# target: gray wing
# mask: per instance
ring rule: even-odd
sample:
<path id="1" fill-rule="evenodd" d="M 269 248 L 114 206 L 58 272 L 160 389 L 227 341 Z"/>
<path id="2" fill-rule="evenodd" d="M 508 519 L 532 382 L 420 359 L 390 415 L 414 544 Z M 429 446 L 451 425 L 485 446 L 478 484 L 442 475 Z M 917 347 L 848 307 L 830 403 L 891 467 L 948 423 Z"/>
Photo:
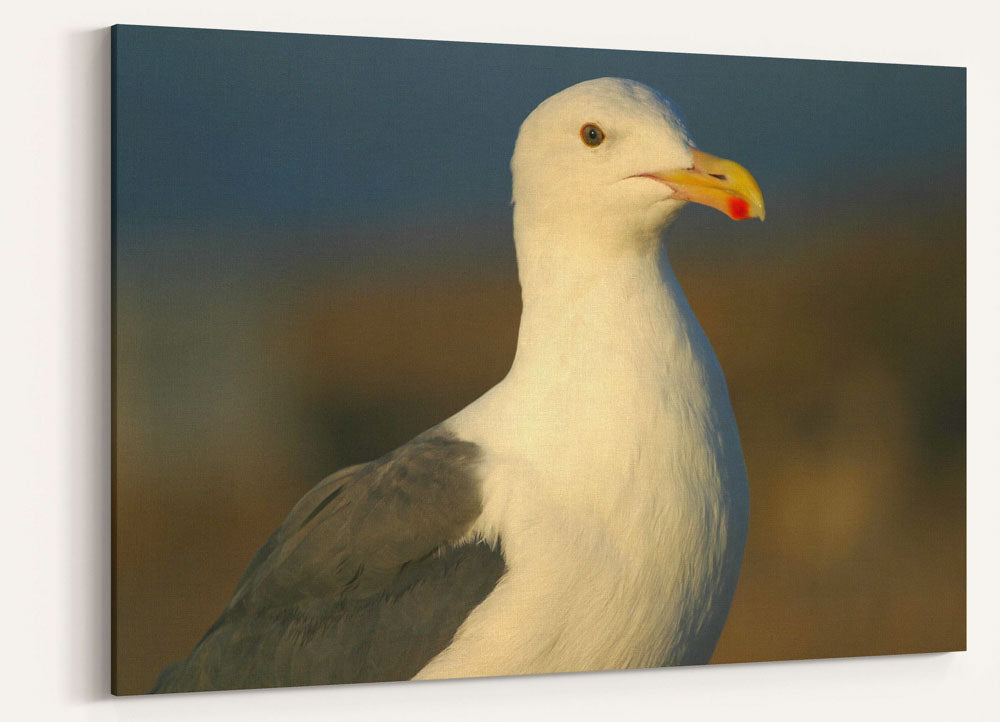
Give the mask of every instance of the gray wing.
<path id="1" fill-rule="evenodd" d="M 229 689 L 409 679 L 449 643 L 461 622 L 493 589 L 506 568 L 501 552 L 481 542 L 450 546 L 465 535 L 481 512 L 479 481 L 475 475 L 478 447 L 434 428 L 381 459 L 334 473 L 307 493 L 252 559 L 239 581 L 232 600 L 188 658 L 165 669 L 152 692 Z"/>

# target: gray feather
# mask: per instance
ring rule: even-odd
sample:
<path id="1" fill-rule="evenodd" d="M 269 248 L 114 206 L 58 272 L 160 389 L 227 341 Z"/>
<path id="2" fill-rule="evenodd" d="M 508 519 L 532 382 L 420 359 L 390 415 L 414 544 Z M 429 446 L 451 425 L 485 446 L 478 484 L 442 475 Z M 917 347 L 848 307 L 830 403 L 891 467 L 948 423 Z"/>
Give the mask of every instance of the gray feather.
<path id="1" fill-rule="evenodd" d="M 188 658 L 165 669 L 152 692 L 165 692 L 378 681 L 409 679 L 448 644 L 464 619 L 492 590 L 506 569 L 501 552 L 482 543 L 451 546 L 465 535 L 481 512 L 479 483 L 475 471 L 479 448 L 440 429 L 433 429 L 378 460 L 339 471 L 310 490 L 256 554 L 239 580 L 231 602 Z"/>

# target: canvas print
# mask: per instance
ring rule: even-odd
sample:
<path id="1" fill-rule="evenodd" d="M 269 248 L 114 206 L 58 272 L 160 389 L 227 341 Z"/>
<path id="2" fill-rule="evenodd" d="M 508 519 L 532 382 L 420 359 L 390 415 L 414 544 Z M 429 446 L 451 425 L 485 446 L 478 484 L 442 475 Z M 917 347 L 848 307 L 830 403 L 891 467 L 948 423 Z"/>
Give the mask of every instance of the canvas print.
<path id="1" fill-rule="evenodd" d="M 518 675 L 965 649 L 965 70 L 953 68 L 128 26 L 112 31 L 113 433 L 113 692 L 131 694 Z"/>

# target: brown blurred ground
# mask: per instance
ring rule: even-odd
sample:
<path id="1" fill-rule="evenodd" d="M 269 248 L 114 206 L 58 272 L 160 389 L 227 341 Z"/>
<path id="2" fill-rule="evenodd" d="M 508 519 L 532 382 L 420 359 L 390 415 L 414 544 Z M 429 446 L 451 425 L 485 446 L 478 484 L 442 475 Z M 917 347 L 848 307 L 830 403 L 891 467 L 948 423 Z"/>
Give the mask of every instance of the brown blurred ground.
<path id="1" fill-rule="evenodd" d="M 963 221 L 958 217 L 945 228 L 856 236 L 857 241 L 817 238 L 809 247 L 776 245 L 755 252 L 725 242 L 708 249 L 672 248 L 674 267 L 725 369 L 741 433 L 752 492 L 750 536 L 736 600 L 713 662 L 730 662 L 962 649 L 965 643 L 965 265 Z M 147 691 L 164 665 L 188 653 L 224 606 L 251 555 L 304 491 L 333 469 L 383 453 L 469 403 L 504 375 L 512 357 L 520 308 L 514 268 L 369 272 L 364 278 L 332 282 L 318 272 L 242 290 L 222 282 L 171 292 L 119 285 L 117 292 L 115 555 L 115 681 L 118 694 Z"/>

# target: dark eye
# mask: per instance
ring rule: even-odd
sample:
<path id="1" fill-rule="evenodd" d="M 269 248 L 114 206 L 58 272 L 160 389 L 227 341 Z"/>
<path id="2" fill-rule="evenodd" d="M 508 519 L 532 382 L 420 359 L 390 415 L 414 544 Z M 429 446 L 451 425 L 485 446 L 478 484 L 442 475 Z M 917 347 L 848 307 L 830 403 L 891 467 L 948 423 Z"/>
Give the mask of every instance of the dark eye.
<path id="1" fill-rule="evenodd" d="M 580 131 L 581 138 L 586 145 L 593 147 L 599 146 L 605 140 L 605 135 L 602 129 L 597 124 L 589 123 L 583 126 Z"/>

